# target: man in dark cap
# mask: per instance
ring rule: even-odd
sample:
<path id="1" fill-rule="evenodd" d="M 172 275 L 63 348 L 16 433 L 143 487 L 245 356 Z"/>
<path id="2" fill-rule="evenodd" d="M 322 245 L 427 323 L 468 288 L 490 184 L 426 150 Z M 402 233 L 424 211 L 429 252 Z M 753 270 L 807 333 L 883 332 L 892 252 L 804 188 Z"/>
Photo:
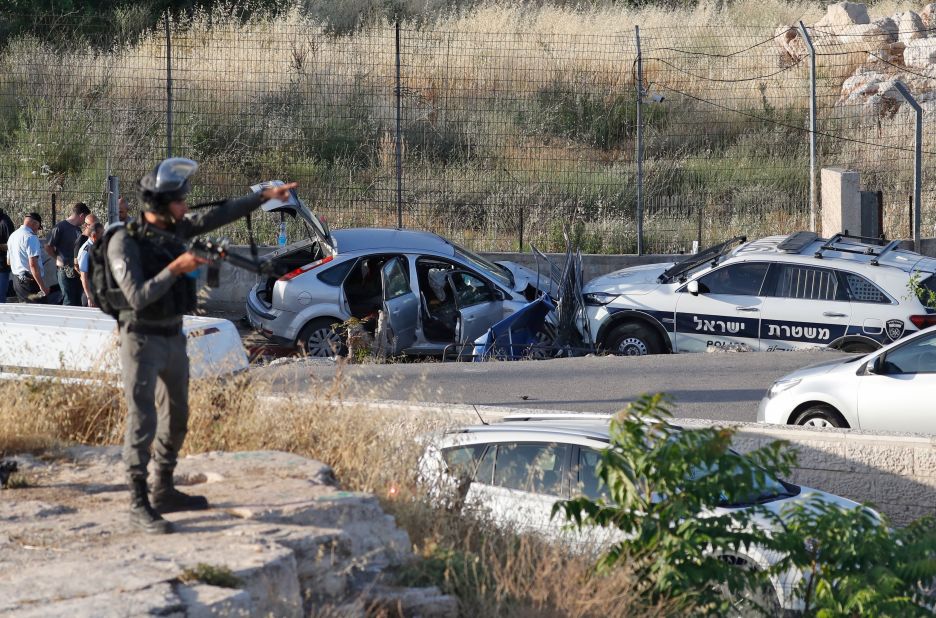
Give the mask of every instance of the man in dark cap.
<path id="1" fill-rule="evenodd" d="M 191 189 L 189 179 L 197 169 L 197 164 L 189 159 L 171 158 L 164 161 L 139 181 L 138 188 L 142 203 L 141 217 L 117 228 L 105 242 L 108 267 L 122 297 L 111 305 L 118 310 L 121 367 L 128 410 L 127 428 L 123 454 L 131 489 L 130 521 L 133 526 L 150 533 L 167 533 L 172 531 L 171 523 L 162 518 L 161 513 L 209 508 L 205 497 L 187 495 L 174 488 L 173 473 L 187 430 L 189 365 L 182 328 L 183 316 L 196 308 L 196 279 L 193 272 L 206 261 L 185 249 L 184 240 L 203 234 L 247 215 L 269 199 L 288 200 L 294 184 L 268 188 L 251 196 L 225 201 L 188 218 L 187 195 Z M 151 445 L 154 449 L 157 472 L 150 503 L 147 484 Z M 109 302 L 115 297 L 108 291 Z"/>
<path id="2" fill-rule="evenodd" d="M 42 258 L 41 244 L 37 235 L 42 229 L 42 219 L 39 213 L 31 212 L 24 217 L 23 225 L 12 233 L 7 242 L 7 261 L 10 266 L 15 293 L 21 302 L 45 303 L 49 298 L 50 290 L 43 281 L 44 269 Z"/>

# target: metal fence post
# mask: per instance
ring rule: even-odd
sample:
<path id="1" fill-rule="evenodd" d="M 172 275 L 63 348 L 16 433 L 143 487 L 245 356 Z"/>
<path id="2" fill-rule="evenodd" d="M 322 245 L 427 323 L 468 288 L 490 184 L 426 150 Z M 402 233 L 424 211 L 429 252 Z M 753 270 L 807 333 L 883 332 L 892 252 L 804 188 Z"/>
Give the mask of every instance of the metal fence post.
<path id="1" fill-rule="evenodd" d="M 167 158 L 172 158 L 172 75 L 171 52 L 171 41 L 169 12 L 167 10 L 164 16 L 164 24 L 166 40 L 166 92 L 167 96 L 166 103 L 166 111 L 167 119 L 166 138 Z"/>
<path id="2" fill-rule="evenodd" d="M 901 96 L 915 111 L 914 166 L 913 220 L 913 229 L 914 249 L 917 253 L 921 251 L 921 227 L 922 223 L 921 216 L 922 204 L 921 200 L 922 164 L 922 146 L 923 112 L 922 108 L 904 84 L 899 80 L 894 83 L 895 88 Z"/>
<path id="3" fill-rule="evenodd" d="M 107 221 L 108 225 L 118 221 L 119 177 L 110 175 L 107 178 Z"/>
<path id="4" fill-rule="evenodd" d="M 643 138 L 642 116 L 643 84 L 642 59 L 641 52 L 639 26 L 635 26 L 635 34 L 637 55 L 636 60 L 635 92 L 636 96 L 636 215 L 637 239 L 637 254 L 642 256 L 644 251 L 643 240 Z"/>
<path id="5" fill-rule="evenodd" d="M 816 55 L 814 46 L 804 24 L 800 20 L 799 25 L 800 33 L 807 46 L 810 56 L 809 72 L 810 86 L 810 122 L 809 126 L 810 148 L 810 204 L 809 227 L 810 231 L 816 232 L 817 206 L 818 198 L 816 176 L 817 142 L 816 79 Z"/>
<path id="6" fill-rule="evenodd" d="M 401 49 L 400 26 L 399 19 L 395 24 L 396 50 L 395 48 L 396 66 L 396 83 L 395 87 L 396 107 L 396 132 L 395 145 L 396 165 L 397 187 L 397 227 L 402 229 L 403 225 L 402 208 L 402 146 L 401 127 L 402 105 L 401 68 Z"/>

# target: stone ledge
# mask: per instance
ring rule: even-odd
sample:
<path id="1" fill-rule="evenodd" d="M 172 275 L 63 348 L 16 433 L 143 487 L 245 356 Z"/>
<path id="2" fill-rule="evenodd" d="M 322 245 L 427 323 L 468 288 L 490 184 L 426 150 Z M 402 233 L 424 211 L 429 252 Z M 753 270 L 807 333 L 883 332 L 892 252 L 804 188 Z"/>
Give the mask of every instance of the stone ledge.
<path id="1" fill-rule="evenodd" d="M 3 491 L 0 528 L 0 614 L 14 616 L 96 616 L 152 614 L 168 616 L 304 616 L 315 607 L 352 608 L 355 604 L 385 602 L 372 596 L 375 585 L 382 585 L 381 570 L 412 558 L 408 537 L 370 494 L 343 491 L 335 485 L 330 468 L 318 462 L 280 452 L 212 453 L 182 459 L 177 472 L 190 491 L 206 495 L 213 506 L 207 511 L 169 514 L 177 533 L 156 537 L 132 531 L 127 521 L 128 495 L 117 448 L 77 448 L 65 452 L 63 461 L 43 462 L 31 457 L 16 458 L 31 486 Z M 433 589 L 389 589 L 385 603 L 410 605 L 426 616 L 455 616 L 457 602 Z M 242 582 L 236 590 L 201 582 L 180 582 L 183 571 L 201 564 L 228 569 Z"/>

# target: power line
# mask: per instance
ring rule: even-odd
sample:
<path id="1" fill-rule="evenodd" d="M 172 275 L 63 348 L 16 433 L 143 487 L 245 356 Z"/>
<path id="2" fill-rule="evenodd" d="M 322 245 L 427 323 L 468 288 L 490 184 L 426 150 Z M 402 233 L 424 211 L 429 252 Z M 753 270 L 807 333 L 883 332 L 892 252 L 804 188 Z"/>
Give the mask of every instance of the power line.
<path id="1" fill-rule="evenodd" d="M 672 68 L 684 74 L 699 80 L 704 81 L 727 83 L 740 83 L 744 82 L 757 81 L 770 78 L 785 72 L 799 65 L 803 58 L 799 59 L 794 63 L 773 73 L 751 77 L 734 79 L 725 79 L 711 78 L 696 74 L 681 68 L 667 61 L 660 58 L 647 58 L 647 60 L 655 60 Z"/>
<path id="2" fill-rule="evenodd" d="M 657 48 L 655 51 L 670 51 L 692 55 L 714 58 L 729 58 L 746 52 L 761 46 L 772 42 L 784 35 L 785 32 L 775 35 L 769 38 L 756 43 L 746 48 L 727 54 L 715 54 L 684 49 L 668 47 Z"/>
<path id="3" fill-rule="evenodd" d="M 763 122 L 806 133 L 810 133 L 809 129 L 763 117 L 758 115 L 725 106 L 715 102 L 687 93 L 657 82 L 656 85 L 669 91 L 723 110 L 731 112 Z M 910 153 L 915 153 L 915 149 L 894 146 L 850 138 L 840 136 L 820 131 L 815 131 L 816 135 L 847 142 Z M 932 155 L 936 155 L 936 152 L 926 151 L 922 151 L 923 154 Z"/>

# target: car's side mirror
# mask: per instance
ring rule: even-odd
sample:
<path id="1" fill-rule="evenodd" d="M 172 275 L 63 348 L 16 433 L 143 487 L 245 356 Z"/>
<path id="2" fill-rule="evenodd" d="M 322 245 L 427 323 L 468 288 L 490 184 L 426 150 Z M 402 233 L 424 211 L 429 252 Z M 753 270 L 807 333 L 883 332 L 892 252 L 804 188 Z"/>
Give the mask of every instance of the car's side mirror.
<path id="1" fill-rule="evenodd" d="M 885 355 L 880 355 L 866 363 L 865 369 L 865 373 L 879 375 L 886 373 L 885 366 Z"/>
<path id="2" fill-rule="evenodd" d="M 691 294 L 695 296 L 699 295 L 700 292 L 700 288 L 698 280 L 691 280 L 687 285 L 687 291 Z"/>

